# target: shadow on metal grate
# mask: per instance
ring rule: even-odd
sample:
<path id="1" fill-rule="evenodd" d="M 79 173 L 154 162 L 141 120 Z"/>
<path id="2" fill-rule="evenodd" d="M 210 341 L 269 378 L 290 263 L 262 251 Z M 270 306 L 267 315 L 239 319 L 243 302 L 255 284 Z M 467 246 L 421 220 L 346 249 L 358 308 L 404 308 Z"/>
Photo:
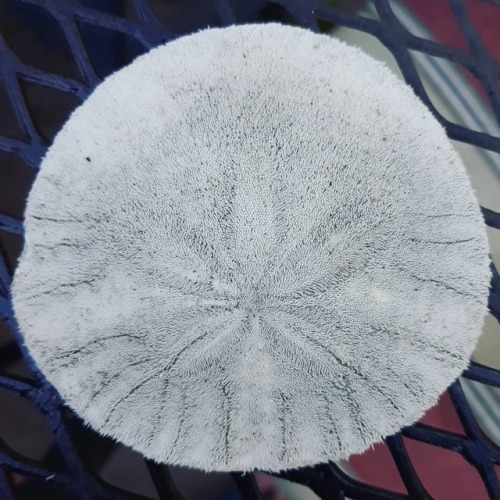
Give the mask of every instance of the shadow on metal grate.
<path id="1" fill-rule="evenodd" d="M 29 186 L 50 140 L 75 106 L 88 95 L 103 77 L 127 63 L 138 54 L 196 28 L 257 20 L 277 19 L 317 31 L 323 26 L 342 25 L 371 34 L 380 40 L 394 56 L 404 77 L 447 130 L 449 137 L 500 154 L 500 138 L 452 123 L 439 114 L 426 93 L 408 50 L 416 51 L 454 62 L 466 68 L 483 86 L 495 118 L 500 124 L 500 64 L 488 53 L 468 15 L 464 0 L 450 0 L 449 5 L 467 43 L 466 52 L 413 35 L 403 27 L 387 0 L 374 0 L 378 19 L 362 17 L 354 12 L 332 7 L 340 2 L 293 0 L 254 1 L 255 6 L 235 7 L 237 3 L 226 0 L 207 1 L 202 14 L 190 23 L 168 23 L 168 10 L 152 9 L 154 3 L 143 0 L 118 1 L 114 0 L 11 0 L 0 6 L 0 16 L 8 10 L 17 11 L 35 31 L 45 28 L 44 36 L 71 60 L 72 69 L 64 75 L 23 59 L 3 35 L 9 26 L 0 24 L 0 102 L 3 118 L 12 122 L 7 134 L 0 125 L 0 154 L 9 158 L 9 176 L 25 176 L 25 184 Z M 15 477 L 29 478 L 39 486 L 36 498 L 146 498 L 112 486 L 100 479 L 88 466 L 76 447 L 58 395 L 33 364 L 23 345 L 13 318 L 9 294 L 9 288 L 16 256 L 3 249 L 0 255 L 0 317 L 11 331 L 12 341 L 0 348 L 0 370 L 5 357 L 17 351 L 27 365 L 24 375 L 0 373 L 0 388 L 28 399 L 41 411 L 54 437 L 53 453 L 61 456 L 63 465 L 55 470 L 15 452 L 0 439 L 0 495 L 2 499 L 14 498 Z M 386 441 L 411 499 L 430 498 L 413 467 L 403 442 L 403 436 L 457 452 L 479 472 L 490 497 L 500 498 L 498 480 L 493 466 L 500 463 L 500 450 L 484 435 L 474 417 L 458 380 L 448 390 L 465 432 L 464 436 L 418 423 Z M 323 499 L 394 499 L 408 496 L 367 485 L 347 475 L 336 465 L 331 463 L 279 474 L 284 478 L 307 486 Z M 63 93 L 68 97 L 55 124 L 41 123 L 29 99 L 36 91 Z M 158 498 L 183 498 L 167 468 L 146 461 Z M 22 242 L 22 214 L 0 214 L 0 235 L 4 235 L 18 255 Z M 468 379 L 500 388 L 500 372 L 473 362 L 464 375 Z M 253 474 L 244 475 L 230 474 L 245 499 L 262 498 Z M 492 315 L 500 322 L 500 276 L 492 264 L 493 275 L 489 305 Z M 500 214 L 483 207 L 486 224 L 500 230 Z M 30 173 L 23 172 L 24 165 L 28 165 Z"/>

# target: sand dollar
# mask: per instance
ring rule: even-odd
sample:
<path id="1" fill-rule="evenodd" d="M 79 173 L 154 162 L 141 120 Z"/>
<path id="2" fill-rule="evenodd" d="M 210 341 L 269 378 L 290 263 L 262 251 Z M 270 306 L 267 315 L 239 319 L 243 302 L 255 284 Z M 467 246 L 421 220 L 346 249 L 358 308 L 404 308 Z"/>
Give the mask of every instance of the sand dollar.
<path id="1" fill-rule="evenodd" d="M 210 470 L 279 470 L 349 457 L 419 418 L 467 365 L 486 312 L 489 277 L 487 241 L 482 217 L 465 169 L 441 127 L 418 98 L 383 65 L 358 50 L 327 36 L 276 23 L 205 30 L 158 47 L 105 80 L 72 115 L 45 156 L 26 207 L 26 241 L 13 286 L 15 313 L 31 355 L 68 404 L 95 429 L 122 442 L 156 461 Z"/>

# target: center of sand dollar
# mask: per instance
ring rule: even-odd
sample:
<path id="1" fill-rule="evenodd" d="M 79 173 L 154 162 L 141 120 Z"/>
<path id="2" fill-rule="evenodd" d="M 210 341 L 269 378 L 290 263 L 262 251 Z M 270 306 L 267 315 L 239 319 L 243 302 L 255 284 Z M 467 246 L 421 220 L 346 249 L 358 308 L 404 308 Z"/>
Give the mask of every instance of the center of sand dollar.
<path id="1" fill-rule="evenodd" d="M 256 292 L 250 294 L 243 298 L 240 302 L 240 307 L 246 311 L 249 316 L 255 317 L 261 314 L 264 302 L 262 295 Z"/>

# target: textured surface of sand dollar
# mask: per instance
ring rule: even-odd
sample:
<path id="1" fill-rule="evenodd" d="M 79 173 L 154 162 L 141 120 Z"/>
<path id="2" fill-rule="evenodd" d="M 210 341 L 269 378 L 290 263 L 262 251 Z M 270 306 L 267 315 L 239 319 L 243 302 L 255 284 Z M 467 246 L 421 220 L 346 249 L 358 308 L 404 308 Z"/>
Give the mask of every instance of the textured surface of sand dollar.
<path id="1" fill-rule="evenodd" d="M 277 470 L 345 458 L 418 419 L 467 365 L 485 315 L 489 278 L 487 243 L 483 221 L 465 170 L 442 129 L 412 92 L 380 63 L 336 40 L 300 29 L 273 24 L 206 30 L 159 47 L 107 79 L 71 117 L 48 152 L 28 200 L 26 212 L 26 243 L 13 284 L 14 309 L 25 341 L 36 362 L 72 408 L 96 430 L 117 439 L 157 461 L 210 470 Z"/>

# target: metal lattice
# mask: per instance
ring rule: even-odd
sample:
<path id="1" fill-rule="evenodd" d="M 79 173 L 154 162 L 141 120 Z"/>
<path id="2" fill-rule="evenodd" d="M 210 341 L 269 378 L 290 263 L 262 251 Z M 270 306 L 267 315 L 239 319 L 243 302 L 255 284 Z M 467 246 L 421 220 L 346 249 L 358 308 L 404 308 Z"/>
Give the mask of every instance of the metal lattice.
<path id="1" fill-rule="evenodd" d="M 33 5 L 50 16 L 59 26 L 79 75 L 74 78 L 44 71 L 24 63 L 8 45 L 0 33 L 0 79 L 13 112 L 12 118 L 21 132 L 18 138 L 0 135 L 0 150 L 18 158 L 36 172 L 48 143 L 38 129 L 33 112 L 22 90 L 23 84 L 31 83 L 74 96 L 80 101 L 85 99 L 103 77 L 96 69 L 95 61 L 83 41 L 80 24 L 97 27 L 125 36 L 135 44 L 135 55 L 183 34 L 167 28 L 155 15 L 148 0 L 132 0 L 126 2 L 128 15 L 122 16 L 99 10 L 107 1 L 94 2 L 94 8 L 89 8 L 89 0 L 4 0 L 6 5 Z M 500 137 L 476 131 L 449 121 L 437 111 L 427 94 L 409 51 L 416 51 L 456 63 L 467 69 L 481 84 L 486 94 L 496 121 L 500 124 L 500 64 L 488 53 L 468 15 L 464 0 L 450 0 L 449 5 L 467 43 L 467 50 L 452 48 L 410 33 L 399 21 L 388 0 L 374 0 L 378 19 L 362 17 L 354 12 L 332 7 L 332 2 L 309 0 L 273 0 L 267 4 L 277 5 L 296 24 L 315 31 L 324 23 L 346 26 L 376 36 L 394 56 L 404 77 L 445 128 L 449 137 L 500 154 Z M 9 293 L 12 271 L 4 251 L 0 256 L 0 316 L 13 334 L 15 342 L 0 349 L 0 387 L 30 400 L 41 412 L 55 437 L 55 447 L 64 465 L 60 470 L 53 470 L 15 452 L 0 440 L 0 498 L 5 499 L 15 498 L 12 475 L 16 474 L 50 484 L 53 498 L 137 498 L 137 496 L 104 483 L 89 468 L 75 446 L 68 419 L 75 421 L 76 417 L 68 414 L 59 396 L 34 365 L 21 341 L 13 316 Z M 476 421 L 458 380 L 448 391 L 466 435 L 461 435 L 419 423 L 386 440 L 409 496 L 366 485 L 349 476 L 333 463 L 284 473 L 279 476 L 307 486 L 323 499 L 391 499 L 402 498 L 423 499 L 429 497 L 412 464 L 403 441 L 405 437 L 457 452 L 478 471 L 491 498 L 500 498 L 498 479 L 493 467 L 500 462 L 500 451 L 485 435 Z M 182 498 L 167 468 L 145 461 L 160 499 Z M 2 357 L 8 349 L 19 349 L 31 372 L 30 377 L 7 375 L 2 370 Z M 466 378 L 500 388 L 500 371 L 473 362 L 464 374 Z M 253 474 L 243 475 L 231 474 L 245 500 L 262 498 Z M 229 0 L 213 0 L 212 7 L 220 26 L 240 22 Z M 492 315 L 500 322 L 500 276 L 492 264 L 493 275 L 489 305 Z M 23 236 L 23 225 L 21 220 L 0 213 L 0 234 Z M 500 214 L 483 207 L 486 224 L 500 230 Z M 118 67 L 129 61 L 117 62 Z"/>

